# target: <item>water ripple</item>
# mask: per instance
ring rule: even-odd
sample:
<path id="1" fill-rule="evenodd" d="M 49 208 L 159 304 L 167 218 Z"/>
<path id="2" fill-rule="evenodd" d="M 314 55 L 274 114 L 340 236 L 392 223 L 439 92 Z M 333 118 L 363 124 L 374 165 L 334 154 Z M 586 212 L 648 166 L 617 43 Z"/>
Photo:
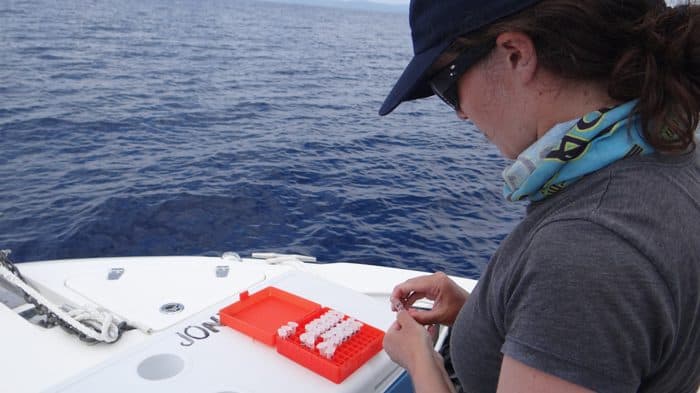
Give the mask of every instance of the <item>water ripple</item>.
<path id="1" fill-rule="evenodd" d="M 0 176 L 4 185 L 0 198 L 0 247 L 13 249 L 15 260 L 130 255 L 213 254 L 228 250 L 244 253 L 265 250 L 316 255 L 321 261 L 351 261 L 477 276 L 499 243 L 522 215 L 522 207 L 506 204 L 500 196 L 499 176 L 505 162 L 471 125 L 461 122 L 435 99 L 406 103 L 389 117 L 378 118 L 376 110 L 411 55 L 406 15 L 256 2 L 249 0 L 127 0 L 119 4 L 105 0 L 77 1 L 26 0 L 0 6 L 0 55 L 4 66 L 0 71 L 0 139 Z"/>

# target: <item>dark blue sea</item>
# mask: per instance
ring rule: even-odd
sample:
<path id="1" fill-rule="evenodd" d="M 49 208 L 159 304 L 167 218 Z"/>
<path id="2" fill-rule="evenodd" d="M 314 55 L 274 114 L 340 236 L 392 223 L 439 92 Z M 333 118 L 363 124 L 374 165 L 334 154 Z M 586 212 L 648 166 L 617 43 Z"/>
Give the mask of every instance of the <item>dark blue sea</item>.
<path id="1" fill-rule="evenodd" d="M 61 258 L 148 255 L 214 255 L 230 250 L 246 255 L 257 250 L 307 254 L 326 262 L 348 261 L 477 276 L 501 241 L 523 215 L 523 206 L 507 203 L 502 199 L 500 174 L 506 162 L 471 124 L 461 121 L 436 98 L 405 104 L 388 117 L 380 118 L 376 110 L 412 55 L 407 13 L 341 9 L 241 0 L 2 0 L 0 8 L 0 248 L 11 248 L 16 262 Z"/>

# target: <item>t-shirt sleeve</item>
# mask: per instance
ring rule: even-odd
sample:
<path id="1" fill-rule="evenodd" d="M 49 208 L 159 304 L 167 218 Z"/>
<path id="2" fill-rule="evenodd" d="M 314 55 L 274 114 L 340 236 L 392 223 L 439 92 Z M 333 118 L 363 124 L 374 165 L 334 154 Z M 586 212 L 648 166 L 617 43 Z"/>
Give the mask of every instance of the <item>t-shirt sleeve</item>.
<path id="1" fill-rule="evenodd" d="M 503 353 L 531 367 L 593 390 L 604 392 L 636 392 L 644 376 L 651 374 L 669 345 L 672 334 L 673 306 L 668 288 L 651 263 L 632 246 L 615 234 L 597 224 L 582 220 L 552 222 L 538 230 L 517 264 L 517 269 L 505 281 L 502 294 L 505 332 L 505 342 L 502 348 Z"/>

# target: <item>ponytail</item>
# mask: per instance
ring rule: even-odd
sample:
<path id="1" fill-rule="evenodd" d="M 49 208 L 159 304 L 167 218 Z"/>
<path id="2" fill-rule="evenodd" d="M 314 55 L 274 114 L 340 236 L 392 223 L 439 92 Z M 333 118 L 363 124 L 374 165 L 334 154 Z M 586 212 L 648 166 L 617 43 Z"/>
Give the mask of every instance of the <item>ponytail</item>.
<path id="1" fill-rule="evenodd" d="M 609 84 L 609 95 L 613 98 L 625 101 L 639 97 L 635 111 L 640 117 L 644 135 L 648 142 L 658 150 L 665 152 L 682 152 L 695 147 L 694 135 L 697 128 L 700 115 L 700 11 L 698 6 L 685 5 L 654 10 L 646 14 L 633 30 L 633 35 L 637 38 L 632 44 L 620 57 L 614 67 Z"/>

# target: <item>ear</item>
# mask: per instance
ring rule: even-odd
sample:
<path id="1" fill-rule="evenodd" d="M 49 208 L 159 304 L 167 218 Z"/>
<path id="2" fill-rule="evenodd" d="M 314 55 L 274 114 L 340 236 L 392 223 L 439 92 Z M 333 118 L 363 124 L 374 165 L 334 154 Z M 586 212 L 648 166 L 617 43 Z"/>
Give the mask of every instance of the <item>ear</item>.
<path id="1" fill-rule="evenodd" d="M 535 77 L 535 73 L 537 69 L 537 53 L 533 41 L 528 35 L 518 32 L 505 32 L 498 35 L 496 42 L 496 46 L 505 57 L 505 61 L 509 70 L 513 71 L 516 78 L 525 84 L 529 82 Z"/>

